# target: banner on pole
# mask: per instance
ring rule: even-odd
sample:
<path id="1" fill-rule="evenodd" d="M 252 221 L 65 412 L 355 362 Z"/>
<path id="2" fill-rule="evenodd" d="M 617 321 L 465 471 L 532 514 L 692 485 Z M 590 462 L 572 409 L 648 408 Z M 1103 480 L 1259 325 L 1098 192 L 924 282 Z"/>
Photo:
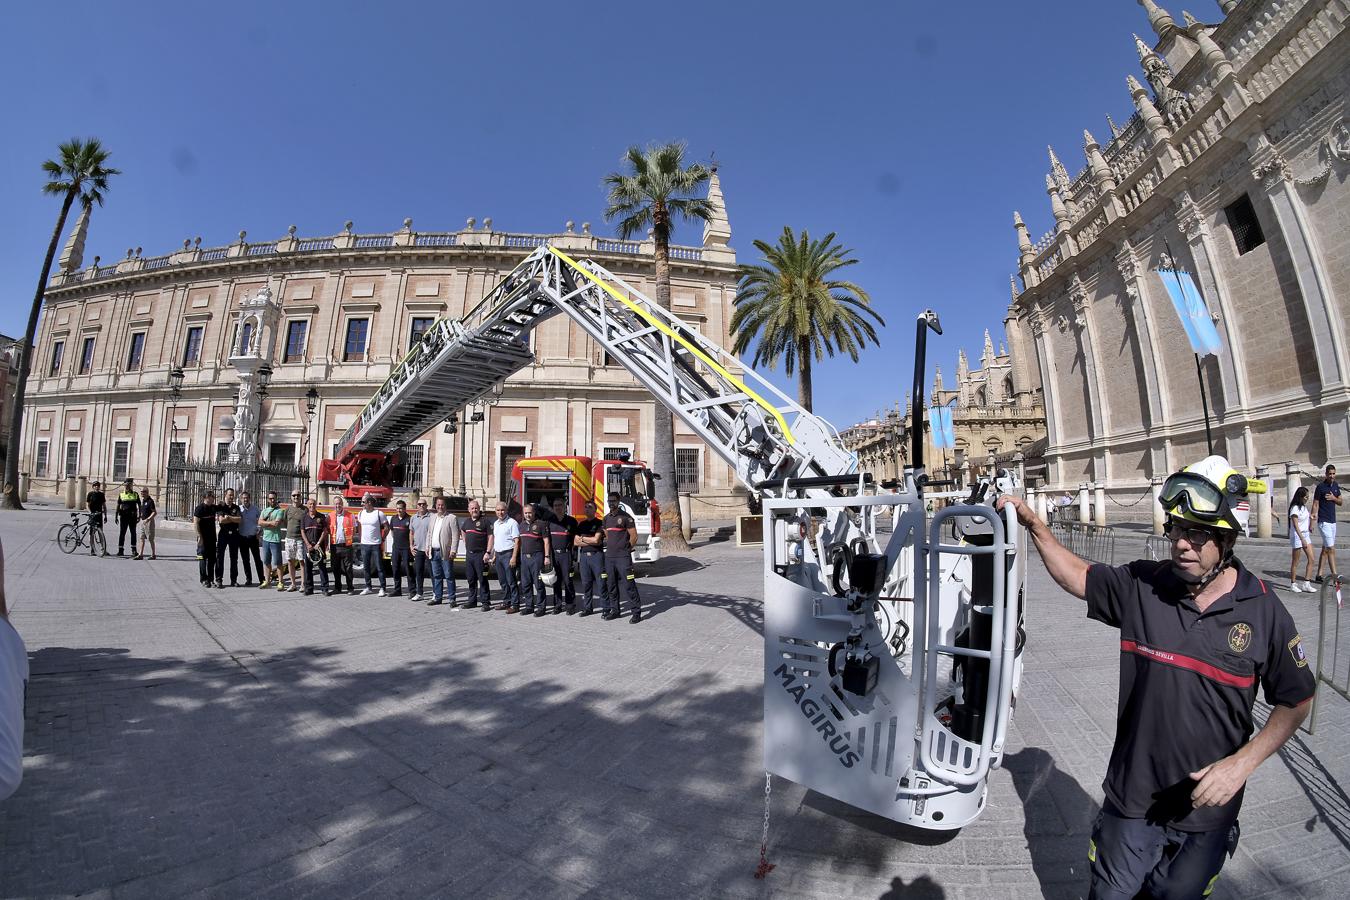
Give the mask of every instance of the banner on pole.
<path id="1" fill-rule="evenodd" d="M 937 407 L 929 407 L 928 414 L 933 446 L 938 449 L 951 448 L 955 446 L 952 407 L 944 405 Z"/>
<path id="2" fill-rule="evenodd" d="M 1200 356 L 1218 355 L 1222 348 L 1221 339 L 1212 317 L 1191 273 L 1175 268 L 1158 268 L 1157 273 L 1167 290 L 1172 303 L 1180 319 L 1193 351 Z"/>

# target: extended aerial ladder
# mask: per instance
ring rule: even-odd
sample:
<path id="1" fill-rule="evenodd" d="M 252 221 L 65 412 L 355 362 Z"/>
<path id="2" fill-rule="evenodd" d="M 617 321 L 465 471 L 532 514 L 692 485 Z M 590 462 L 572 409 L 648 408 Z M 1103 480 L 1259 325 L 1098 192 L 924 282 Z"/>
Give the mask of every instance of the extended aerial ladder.
<path id="1" fill-rule="evenodd" d="M 767 770 L 887 818 L 927 828 L 959 829 L 983 809 L 988 772 L 999 763 L 1020 673 L 1021 535 L 1015 518 L 992 509 L 993 496 L 1019 487 L 1007 472 L 978 487 L 967 500 L 926 519 L 921 424 L 916 410 L 912 464 L 894 493 L 870 493 L 871 482 L 828 422 L 808 412 L 732 355 L 593 260 L 574 260 L 554 247 L 539 246 L 461 320 L 438 320 L 399 364 L 349 428 L 320 477 L 354 473 L 364 459 L 377 464 L 533 361 L 530 333 L 551 316 L 566 314 L 729 465 L 743 484 L 762 498 L 765 524 L 765 758 Z M 927 329 L 938 330 L 936 316 L 927 312 L 919 321 L 914 397 L 923 396 L 923 344 Z M 889 517 L 891 533 L 878 526 Z"/>

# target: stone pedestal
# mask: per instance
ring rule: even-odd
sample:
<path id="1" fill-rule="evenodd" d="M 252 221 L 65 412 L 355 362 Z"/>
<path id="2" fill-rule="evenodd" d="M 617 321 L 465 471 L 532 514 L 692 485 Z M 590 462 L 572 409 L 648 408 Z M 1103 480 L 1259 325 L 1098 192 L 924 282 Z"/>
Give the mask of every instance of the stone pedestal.
<path id="1" fill-rule="evenodd" d="M 1106 497 L 1104 485 L 1099 482 L 1095 485 L 1094 498 L 1094 504 L 1095 524 L 1104 528 L 1107 524 L 1106 511 Z"/>
<path id="2" fill-rule="evenodd" d="M 680 492 L 678 495 L 678 504 L 681 520 L 681 531 L 686 543 L 691 539 L 692 533 L 691 495 L 687 492 Z"/>
<path id="3" fill-rule="evenodd" d="M 1260 538 L 1270 538 L 1272 533 L 1272 502 L 1271 481 L 1268 467 L 1263 465 L 1256 468 L 1256 477 L 1265 483 L 1266 489 L 1263 493 L 1257 494 L 1254 499 L 1256 510 L 1256 536 Z M 1250 534 L 1250 524 L 1248 530 Z"/>
<path id="4" fill-rule="evenodd" d="M 1151 485 L 1152 493 L 1152 524 L 1153 534 L 1161 536 L 1164 532 L 1165 514 L 1160 501 L 1164 480 L 1158 476 L 1153 476 Z"/>
<path id="5" fill-rule="evenodd" d="M 76 490 L 77 484 L 75 476 L 69 474 L 65 480 L 65 500 L 67 509 L 76 509 Z"/>
<path id="6" fill-rule="evenodd" d="M 1090 515 L 1089 502 L 1089 486 L 1087 482 L 1080 484 L 1078 499 L 1078 521 L 1082 524 L 1089 524 L 1091 520 Z"/>
<path id="7" fill-rule="evenodd" d="M 30 475 L 27 473 L 20 473 L 19 488 L 18 486 L 20 502 L 27 502 L 30 484 Z"/>

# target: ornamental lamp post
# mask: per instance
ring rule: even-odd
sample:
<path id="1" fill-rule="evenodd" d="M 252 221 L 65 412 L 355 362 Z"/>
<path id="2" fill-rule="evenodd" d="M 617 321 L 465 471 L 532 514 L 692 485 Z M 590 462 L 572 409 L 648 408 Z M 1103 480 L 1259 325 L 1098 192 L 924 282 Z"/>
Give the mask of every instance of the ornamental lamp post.
<path id="1" fill-rule="evenodd" d="M 170 464 L 173 460 L 173 448 L 177 441 L 176 406 L 182 395 L 182 388 L 185 377 L 183 369 L 178 365 L 174 365 L 167 376 L 170 389 L 171 407 L 170 411 L 171 441 L 169 456 Z"/>

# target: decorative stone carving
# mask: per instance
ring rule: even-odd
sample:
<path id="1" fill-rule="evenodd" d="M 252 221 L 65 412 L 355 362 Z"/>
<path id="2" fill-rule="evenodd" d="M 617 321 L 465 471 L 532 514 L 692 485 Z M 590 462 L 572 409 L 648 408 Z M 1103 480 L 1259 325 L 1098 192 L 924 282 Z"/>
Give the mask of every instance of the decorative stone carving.
<path id="1" fill-rule="evenodd" d="M 1327 136 L 1327 147 L 1331 156 L 1339 162 L 1350 162 L 1350 122 L 1343 118 L 1332 125 Z"/>
<path id="2" fill-rule="evenodd" d="M 1189 240 L 1206 235 L 1207 230 L 1204 218 L 1196 204 L 1188 192 L 1182 192 L 1175 203 L 1178 227 Z"/>

